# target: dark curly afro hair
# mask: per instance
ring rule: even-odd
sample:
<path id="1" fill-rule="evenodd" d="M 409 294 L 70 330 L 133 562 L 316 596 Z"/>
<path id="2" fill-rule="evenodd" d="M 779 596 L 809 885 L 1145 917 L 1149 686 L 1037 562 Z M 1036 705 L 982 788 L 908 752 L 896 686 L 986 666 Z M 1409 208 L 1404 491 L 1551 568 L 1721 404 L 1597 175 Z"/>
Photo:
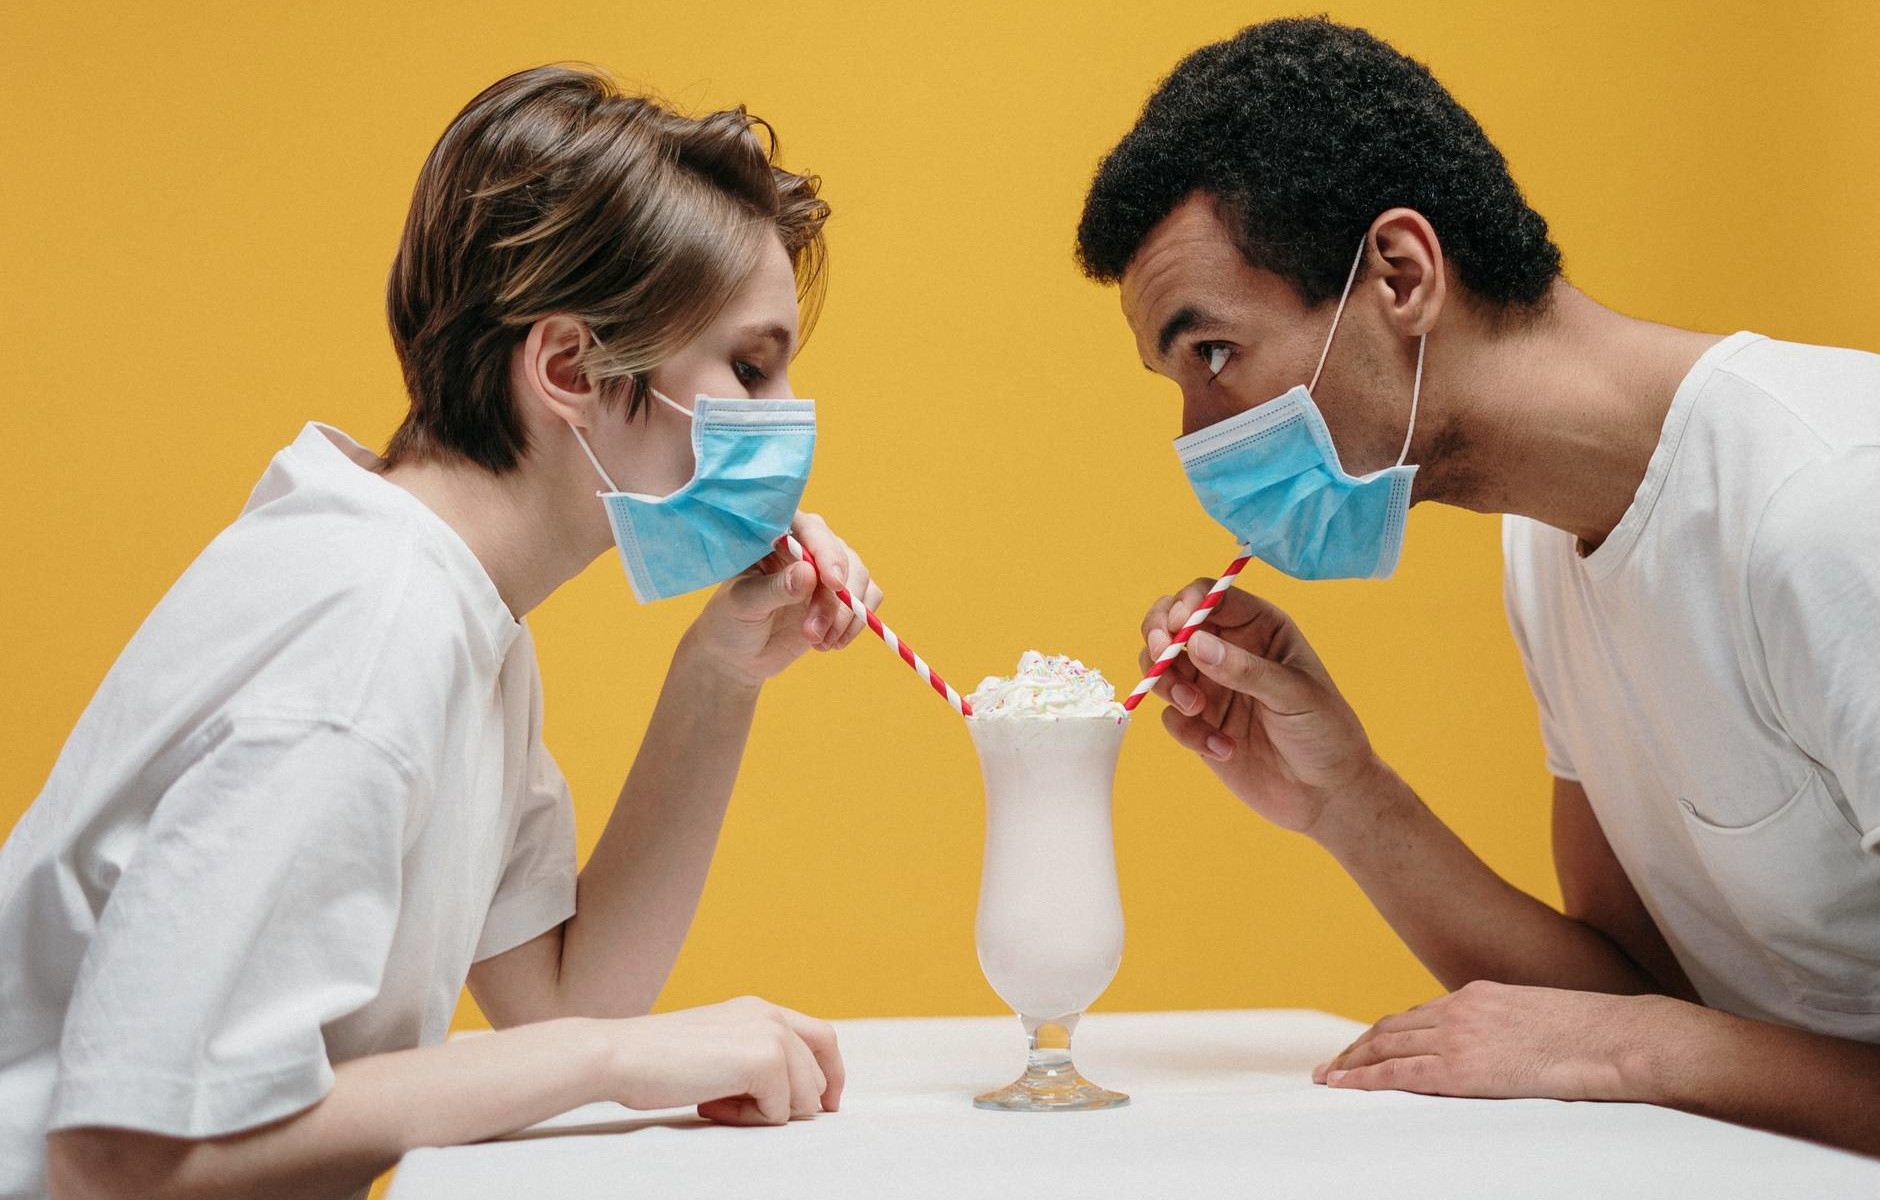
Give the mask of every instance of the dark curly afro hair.
<path id="1" fill-rule="evenodd" d="M 1423 66 L 1369 33 L 1317 17 L 1264 22 L 1188 55 L 1156 89 L 1132 129 L 1098 166 L 1077 233 L 1077 259 L 1086 276 L 1116 284 L 1151 230 L 1193 191 L 1213 196 L 1247 263 L 1283 276 L 1308 304 L 1318 305 L 1340 293 L 1357 243 L 1378 214 L 1397 205 L 1412 208 L 1430 220 L 1465 289 L 1497 311 L 1540 309 L 1562 267 L 1544 219 L 1527 204 L 1499 152 L 1476 122 Z"/>

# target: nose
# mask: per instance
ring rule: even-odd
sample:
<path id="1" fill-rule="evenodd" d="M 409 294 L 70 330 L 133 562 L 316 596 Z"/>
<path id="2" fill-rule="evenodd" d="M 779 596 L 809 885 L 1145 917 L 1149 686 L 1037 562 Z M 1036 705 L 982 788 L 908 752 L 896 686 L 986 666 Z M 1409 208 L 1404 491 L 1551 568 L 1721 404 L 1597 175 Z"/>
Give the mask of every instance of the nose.
<path id="1" fill-rule="evenodd" d="M 1222 394 L 1215 390 L 1184 386 L 1183 394 L 1181 431 L 1184 436 L 1213 424 L 1231 415 L 1233 411 Z"/>

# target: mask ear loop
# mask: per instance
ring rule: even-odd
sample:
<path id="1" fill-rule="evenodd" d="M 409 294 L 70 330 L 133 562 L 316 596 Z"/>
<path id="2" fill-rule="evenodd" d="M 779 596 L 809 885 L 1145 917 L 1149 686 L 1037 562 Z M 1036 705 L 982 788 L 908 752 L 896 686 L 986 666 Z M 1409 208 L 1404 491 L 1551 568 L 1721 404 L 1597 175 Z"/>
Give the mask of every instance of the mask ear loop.
<path id="1" fill-rule="evenodd" d="M 648 391 L 652 397 L 677 412 L 690 418 L 695 416 L 693 411 L 685 408 L 649 384 Z"/>
<path id="2" fill-rule="evenodd" d="M 1307 388 L 1308 396 L 1314 391 L 1328 357 L 1329 352 L 1352 288 L 1368 242 L 1368 233 L 1362 238 L 1340 297 L 1328 335 L 1322 349 L 1320 358 Z"/>
<path id="3" fill-rule="evenodd" d="M 609 492 L 616 492 L 620 490 L 600 462 L 579 429 L 570 424 L 570 429 L 597 472 L 606 484 Z"/>
<path id="4" fill-rule="evenodd" d="M 579 429 L 570 424 L 570 429 L 593 466 L 607 486 L 608 491 L 616 493 L 620 490 L 602 465 Z M 691 419 L 696 415 L 691 411 L 681 406 L 649 384 L 648 391 L 655 399 Z"/>
<path id="5" fill-rule="evenodd" d="M 605 483 L 609 492 L 619 492 L 618 488 L 595 454 L 584 436 L 579 429 L 570 423 L 569 428 L 596 471 Z M 588 332 L 595 347 L 604 349 L 604 344 L 590 325 Z"/>
<path id="6" fill-rule="evenodd" d="M 1405 464 L 1417 421 L 1421 381 L 1423 375 L 1424 355 L 1427 339 L 1427 333 L 1419 337 L 1418 355 L 1414 381 L 1409 427 L 1396 465 L 1400 467 Z"/>

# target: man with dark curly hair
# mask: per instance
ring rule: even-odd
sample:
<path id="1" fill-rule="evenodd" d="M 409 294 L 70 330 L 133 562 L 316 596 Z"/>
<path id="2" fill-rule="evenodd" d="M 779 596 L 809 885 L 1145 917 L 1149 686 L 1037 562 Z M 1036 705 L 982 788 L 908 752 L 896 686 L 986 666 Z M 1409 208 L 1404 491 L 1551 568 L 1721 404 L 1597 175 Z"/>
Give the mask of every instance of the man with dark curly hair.
<path id="1" fill-rule="evenodd" d="M 1255 25 L 1180 62 L 1095 174 L 1078 231 L 1079 263 L 1093 280 L 1116 284 L 1143 362 L 1181 387 L 1183 465 L 1206 510 L 1267 563 L 1300 578 L 1382 578 L 1396 567 L 1408 505 L 1425 499 L 1504 515 L 1507 610 L 1539 708 L 1554 788 L 1554 849 L 1565 912 L 1517 891 L 1477 858 L 1374 752 L 1361 724 L 1292 620 L 1266 601 L 1231 589 L 1159 684 L 1166 728 L 1256 812 L 1325 846 L 1451 993 L 1380 1022 L 1314 1076 L 1333 1087 L 1394 1088 L 1451 1095 L 1649 1101 L 1880 1154 L 1880 357 L 1853 351 L 1689 332 L 1613 313 L 1566 282 L 1545 222 L 1525 201 L 1498 150 L 1427 69 L 1364 31 L 1307 18 Z M 1143 623 L 1145 667 L 1163 654 L 1213 582 L 1203 579 L 1154 605 Z"/>

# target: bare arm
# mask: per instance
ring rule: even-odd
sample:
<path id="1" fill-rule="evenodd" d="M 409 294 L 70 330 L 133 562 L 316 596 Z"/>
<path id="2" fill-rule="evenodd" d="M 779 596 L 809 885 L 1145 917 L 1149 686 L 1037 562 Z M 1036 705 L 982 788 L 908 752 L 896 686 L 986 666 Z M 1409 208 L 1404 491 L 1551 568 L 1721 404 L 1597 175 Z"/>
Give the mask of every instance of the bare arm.
<path id="1" fill-rule="evenodd" d="M 1556 790 L 1557 849 L 1572 907 L 1564 915 L 1507 883 L 1475 855 L 1372 750 L 1361 724 L 1291 619 L 1271 604 L 1231 589 L 1156 689 L 1171 702 L 1162 719 L 1177 740 L 1195 750 L 1242 801 L 1277 824 L 1313 837 L 1341 863 L 1419 959 L 1450 989 L 1478 979 L 1616 993 L 1636 993 L 1685 988 L 1681 976 L 1660 977 L 1668 958 L 1631 890 L 1576 786 L 1565 798 Z M 1204 579 L 1153 607 L 1144 622 L 1145 667 L 1164 647 L 1210 584 Z M 1641 947 L 1638 960 L 1625 947 Z"/>
<path id="2" fill-rule="evenodd" d="M 1655 1035 L 1641 1039 L 1646 1049 L 1629 1076 L 1626 1097 L 1807 1139 L 1880 1157 L 1880 1045 L 1826 1036 L 1776 1024 L 1742 1018 L 1690 1004 L 1660 1000 L 1641 1014 L 1641 1026 Z"/>
<path id="3" fill-rule="evenodd" d="M 1342 864 L 1416 956 L 1450 990 L 1477 979 L 1624 994 L 1663 991 L 1663 985 L 1602 928 L 1585 919 L 1557 911 L 1506 882 L 1486 865 L 1393 773 L 1380 763 L 1361 793 L 1328 808 L 1310 833 Z M 1592 878 L 1576 875 L 1576 892 L 1604 915 L 1626 909 L 1623 900 L 1598 893 Z M 1584 855 L 1584 845 L 1569 852 Z"/>
<path id="4" fill-rule="evenodd" d="M 599 841 L 579 877 L 575 916 L 554 930 L 472 967 L 467 985 L 483 1011 L 498 1028 L 562 1015 L 627 1016 L 648 1012 L 665 981 L 691 923 L 715 847 L 755 709 L 758 687 L 727 682 L 702 667 L 684 642 L 674 658 L 640 750 Z"/>
<path id="5" fill-rule="evenodd" d="M 1556 778 L 1553 790 L 1553 851 L 1565 915 L 1605 935 L 1654 985 L 1652 990 L 1693 1002 L 1699 998 L 1610 846 L 1580 783 Z"/>
<path id="6" fill-rule="evenodd" d="M 774 1124 L 837 1106 L 844 1081 L 833 1030 L 821 1022 L 749 998 L 707 1008 L 621 1021 L 565 1019 L 340 1064 L 327 1097 L 294 1116 L 248 1131 L 210 1139 L 182 1139 L 120 1129 L 82 1128 L 53 1132 L 47 1143 L 47 1186 L 54 1200 L 155 1200 L 263 1195 L 272 1198 L 330 1197 L 364 1185 L 411 1149 L 484 1140 L 592 1101 L 613 1100 L 644 1109 L 696 1104 L 708 1118 L 734 1124 Z"/>
<path id="7" fill-rule="evenodd" d="M 561 1016 L 626 1017 L 649 1012 L 664 984 L 693 919 L 745 748 L 762 682 L 811 648 L 833 651 L 849 644 L 863 626 L 827 590 L 840 583 L 872 607 L 882 598 L 862 562 L 816 517 L 804 515 L 795 530 L 822 567 L 820 580 L 810 567 L 772 562 L 721 587 L 679 644 L 646 734 L 602 836 L 579 877 L 575 915 L 557 929 L 473 966 L 467 983 L 481 1008 L 498 1027 Z"/>

